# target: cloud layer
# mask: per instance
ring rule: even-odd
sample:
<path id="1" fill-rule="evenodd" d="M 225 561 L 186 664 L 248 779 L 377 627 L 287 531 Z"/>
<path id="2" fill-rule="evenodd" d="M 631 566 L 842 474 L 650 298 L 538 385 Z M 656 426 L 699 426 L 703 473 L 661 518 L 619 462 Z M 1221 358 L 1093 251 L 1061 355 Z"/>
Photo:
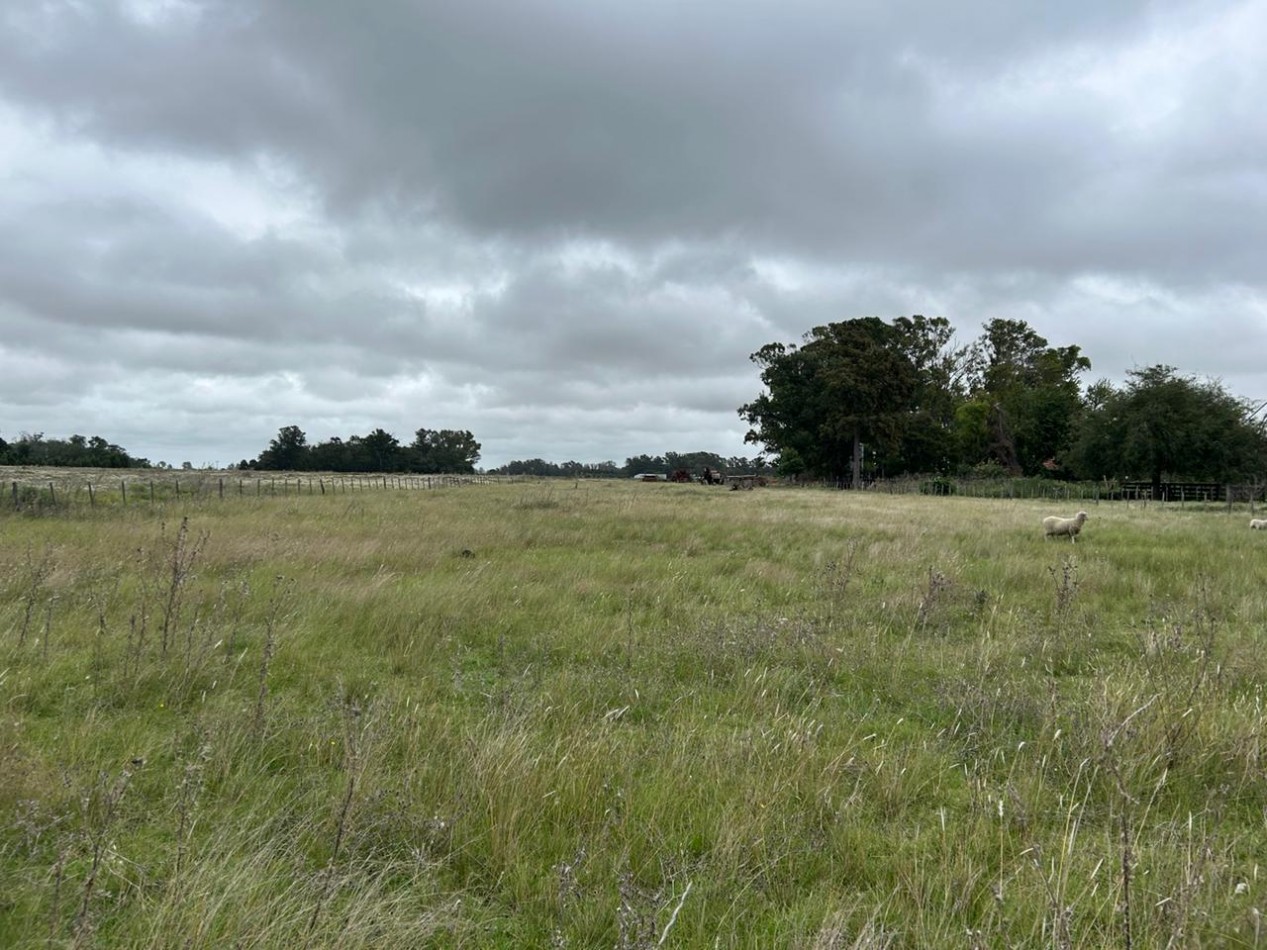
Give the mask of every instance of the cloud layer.
<path id="1" fill-rule="evenodd" d="M 226 463 L 258 453 L 281 425 L 298 424 L 315 440 L 383 427 L 407 439 L 417 427 L 471 429 L 489 466 L 524 457 L 594 461 L 665 450 L 752 454 L 735 411 L 760 385 L 747 354 L 827 321 L 858 316 L 945 315 L 968 340 L 992 317 L 1024 318 L 1055 345 L 1080 344 L 1101 377 L 1159 361 L 1224 380 L 1240 396 L 1267 397 L 1258 357 L 1267 342 L 1267 124 L 1260 119 L 1267 69 L 1255 43 L 1267 33 L 1267 9 L 1258 3 L 958 4 L 776 0 L 623 3 L 540 0 L 350 4 L 328 0 L 13 0 L 0 16 L 0 435 L 95 433 L 157 460 Z"/>

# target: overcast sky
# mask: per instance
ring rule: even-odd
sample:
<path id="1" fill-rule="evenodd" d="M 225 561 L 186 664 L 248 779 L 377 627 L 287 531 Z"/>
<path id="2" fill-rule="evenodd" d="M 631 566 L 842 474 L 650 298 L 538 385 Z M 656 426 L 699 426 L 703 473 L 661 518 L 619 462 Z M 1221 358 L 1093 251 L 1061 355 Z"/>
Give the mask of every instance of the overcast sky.
<path id="1" fill-rule="evenodd" d="M 298 424 L 313 442 L 384 428 L 408 443 L 417 427 L 469 429 L 482 444 L 482 467 L 528 457 L 589 462 L 667 451 L 754 455 L 735 410 L 760 392 L 750 354 L 768 341 L 796 342 L 814 325 L 861 316 L 944 315 L 967 343 L 994 317 L 1024 319 L 1053 345 L 1078 344 L 1094 364 L 1084 383 L 1159 362 L 1221 380 L 1237 396 L 1267 397 L 1267 2 L 1090 0 L 372 0 L 5 0 L 0 6 L 0 437 L 99 435 L 153 461 L 224 465 L 259 454 L 282 425 Z"/>

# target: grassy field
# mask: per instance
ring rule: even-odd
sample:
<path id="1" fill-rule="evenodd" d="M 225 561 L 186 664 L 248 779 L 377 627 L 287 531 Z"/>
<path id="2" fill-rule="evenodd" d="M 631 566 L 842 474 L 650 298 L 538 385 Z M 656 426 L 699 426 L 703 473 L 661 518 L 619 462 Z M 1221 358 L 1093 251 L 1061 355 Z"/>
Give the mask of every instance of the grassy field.
<path id="1" fill-rule="evenodd" d="M 1044 540 L 1038 524 L 1049 503 L 778 489 L 737 492 L 695 485 L 557 481 L 401 492 L 187 499 L 0 515 L 0 945 L 147 947 L 1066 947 L 1259 946 L 1267 854 L 1263 627 L 1267 611 L 1267 534 L 1247 530 L 1248 513 L 1098 504 L 1077 543 Z"/>

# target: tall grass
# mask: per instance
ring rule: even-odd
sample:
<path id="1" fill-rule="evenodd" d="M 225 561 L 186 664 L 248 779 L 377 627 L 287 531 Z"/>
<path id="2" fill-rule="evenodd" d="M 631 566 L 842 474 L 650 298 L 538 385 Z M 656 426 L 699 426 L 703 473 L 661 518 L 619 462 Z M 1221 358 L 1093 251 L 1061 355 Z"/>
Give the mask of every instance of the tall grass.
<path id="1" fill-rule="evenodd" d="M 1267 845 L 1262 650 L 1267 556 L 1241 518 L 1210 510 L 1096 505 L 1077 545 L 1043 540 L 1040 502 L 560 481 L 442 491 L 246 498 L 74 509 L 55 517 L 3 516 L 0 534 L 0 946 L 375 946 L 737 947 L 1256 946 L 1261 939 L 1259 863 Z"/>

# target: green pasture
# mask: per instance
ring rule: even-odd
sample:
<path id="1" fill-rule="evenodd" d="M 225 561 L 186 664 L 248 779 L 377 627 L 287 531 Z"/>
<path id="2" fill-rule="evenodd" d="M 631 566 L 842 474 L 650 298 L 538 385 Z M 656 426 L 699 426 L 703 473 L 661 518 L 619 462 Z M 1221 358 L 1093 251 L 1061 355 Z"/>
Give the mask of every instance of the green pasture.
<path id="1" fill-rule="evenodd" d="M 1259 946 L 1267 883 L 1267 802 L 1263 630 L 1267 612 L 1267 535 L 1224 506 L 1104 504 L 621 482 L 548 481 L 412 490 L 274 496 L 210 492 L 138 505 L 47 506 L 0 512 L 0 947 L 732 947 L 863 948 Z M 1081 503 L 1091 515 L 1076 544 L 1042 537 L 1041 517 L 1073 514 Z"/>

